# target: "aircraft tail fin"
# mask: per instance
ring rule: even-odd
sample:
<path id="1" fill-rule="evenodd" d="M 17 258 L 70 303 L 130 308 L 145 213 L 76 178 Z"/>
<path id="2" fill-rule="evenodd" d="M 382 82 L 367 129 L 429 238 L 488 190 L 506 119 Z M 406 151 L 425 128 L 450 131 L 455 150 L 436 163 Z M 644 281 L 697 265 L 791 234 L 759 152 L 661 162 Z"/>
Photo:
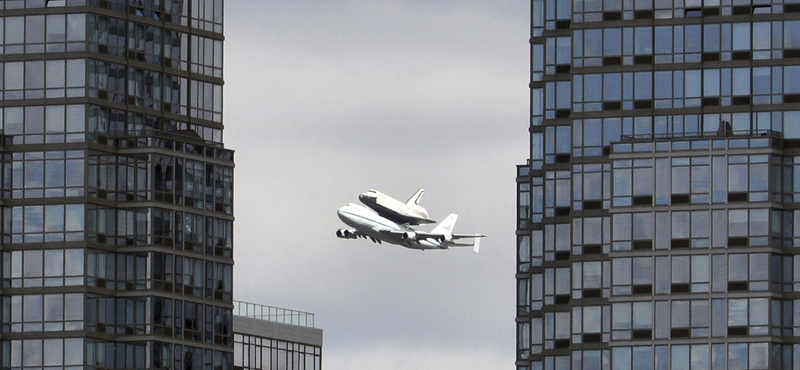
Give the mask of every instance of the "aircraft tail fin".
<path id="1" fill-rule="evenodd" d="M 473 247 L 474 253 L 479 253 L 480 245 L 480 239 L 487 236 L 483 234 L 454 234 L 453 230 L 458 217 L 456 214 L 450 214 L 429 233 L 424 234 L 434 237 L 441 242 L 442 246 L 446 249 L 450 247 Z M 461 243 L 456 241 L 462 239 L 473 239 L 472 243 Z"/>
<path id="2" fill-rule="evenodd" d="M 451 240 L 452 232 L 458 217 L 456 214 L 451 214 L 448 216 L 432 230 L 431 234 L 437 234 L 444 235 L 447 240 Z"/>
<path id="3" fill-rule="evenodd" d="M 423 188 L 419 188 L 407 201 L 406 204 L 410 205 L 415 204 L 419 204 L 421 198 L 425 191 Z"/>

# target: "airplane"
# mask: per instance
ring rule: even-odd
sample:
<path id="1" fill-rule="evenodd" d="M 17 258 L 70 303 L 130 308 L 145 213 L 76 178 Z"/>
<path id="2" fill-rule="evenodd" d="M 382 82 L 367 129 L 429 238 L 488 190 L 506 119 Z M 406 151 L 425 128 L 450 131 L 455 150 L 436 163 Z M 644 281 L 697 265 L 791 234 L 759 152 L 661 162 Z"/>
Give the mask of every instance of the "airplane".
<path id="1" fill-rule="evenodd" d="M 480 238 L 487 236 L 480 234 L 453 234 L 452 231 L 458 216 L 452 213 L 430 232 L 419 231 L 381 216 L 369 209 L 359 205 L 350 203 L 337 210 L 337 215 L 342 221 L 354 229 L 339 229 L 336 233 L 337 237 L 346 239 L 367 238 L 380 245 L 382 241 L 412 249 L 423 250 L 440 250 L 452 247 L 473 247 L 473 252 L 478 253 L 480 245 Z M 472 243 L 459 243 L 454 240 L 469 238 L 475 239 Z"/>
<path id="2" fill-rule="evenodd" d="M 436 221 L 430 219 L 425 208 L 419 205 L 422 196 L 425 190 L 420 188 L 404 203 L 392 197 L 373 189 L 359 195 L 359 200 L 367 206 L 375 211 L 381 216 L 401 224 L 416 225 L 435 223 Z"/>

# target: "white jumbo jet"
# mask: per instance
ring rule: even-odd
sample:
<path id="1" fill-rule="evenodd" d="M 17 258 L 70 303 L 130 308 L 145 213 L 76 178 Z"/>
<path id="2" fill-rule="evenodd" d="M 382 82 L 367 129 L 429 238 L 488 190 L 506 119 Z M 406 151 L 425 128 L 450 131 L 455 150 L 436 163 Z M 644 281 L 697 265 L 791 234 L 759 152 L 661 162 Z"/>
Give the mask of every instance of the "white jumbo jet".
<path id="1" fill-rule="evenodd" d="M 434 223 L 437 221 L 430 219 L 425 208 L 419 205 L 422 196 L 425 190 L 420 188 L 404 203 L 392 197 L 373 189 L 359 195 L 359 200 L 382 216 L 399 224 L 418 225 Z"/>
<path id="2" fill-rule="evenodd" d="M 383 241 L 412 249 L 423 250 L 433 249 L 438 250 L 454 247 L 473 247 L 473 252 L 478 253 L 480 245 L 480 238 L 487 236 L 480 234 L 453 234 L 452 231 L 457 219 L 457 214 L 451 214 L 430 232 L 416 230 L 383 217 L 364 207 L 351 203 L 337 210 L 338 217 L 346 224 L 355 229 L 340 229 L 335 233 L 338 237 L 347 239 L 368 238 L 379 244 Z M 459 243 L 454 240 L 469 238 L 475 239 L 472 243 Z"/>

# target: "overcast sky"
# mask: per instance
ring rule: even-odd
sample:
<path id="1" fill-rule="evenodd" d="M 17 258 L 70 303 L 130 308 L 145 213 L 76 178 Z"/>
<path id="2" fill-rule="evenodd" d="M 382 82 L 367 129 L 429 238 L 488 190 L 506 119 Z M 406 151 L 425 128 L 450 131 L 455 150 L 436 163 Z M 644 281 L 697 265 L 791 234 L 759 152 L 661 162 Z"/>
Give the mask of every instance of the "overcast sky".
<path id="1" fill-rule="evenodd" d="M 290 0 L 226 1 L 224 93 L 225 145 L 235 150 L 235 240 L 234 299 L 315 313 L 316 326 L 324 330 L 323 365 L 326 370 L 513 368 L 515 352 L 515 166 L 528 158 L 528 125 L 529 1 L 431 0 L 330 1 Z M 427 189 L 421 203 L 438 222 L 452 212 L 460 215 L 455 232 L 488 234 L 478 255 L 467 249 L 422 252 L 363 240 L 339 240 L 333 233 L 343 225 L 334 212 L 348 202 L 358 203 L 357 195 L 373 187 L 404 201 L 419 187 Z"/>

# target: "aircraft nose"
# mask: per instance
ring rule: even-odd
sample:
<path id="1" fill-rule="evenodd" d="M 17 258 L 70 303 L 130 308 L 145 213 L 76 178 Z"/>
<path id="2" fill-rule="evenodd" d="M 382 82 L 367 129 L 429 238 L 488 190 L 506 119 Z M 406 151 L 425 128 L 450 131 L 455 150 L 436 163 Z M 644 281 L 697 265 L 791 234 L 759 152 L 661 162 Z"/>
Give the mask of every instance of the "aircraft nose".
<path id="1" fill-rule="evenodd" d="M 346 219 L 346 216 L 343 210 L 344 207 L 340 208 L 336 211 L 336 213 L 338 218 L 343 221 Z"/>

